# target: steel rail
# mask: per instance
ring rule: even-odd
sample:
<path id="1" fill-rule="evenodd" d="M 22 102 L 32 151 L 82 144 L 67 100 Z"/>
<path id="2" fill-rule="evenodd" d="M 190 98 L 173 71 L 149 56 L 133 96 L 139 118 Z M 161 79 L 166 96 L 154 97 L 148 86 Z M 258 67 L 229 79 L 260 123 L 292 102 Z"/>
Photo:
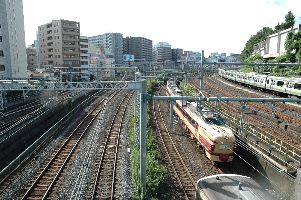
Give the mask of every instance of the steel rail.
<path id="1" fill-rule="evenodd" d="M 120 104 L 118 105 L 116 113 L 115 113 L 108 132 L 106 139 L 104 148 L 101 155 L 97 170 L 96 177 L 93 187 L 92 199 L 103 199 L 101 198 L 109 199 L 113 200 L 114 198 L 115 183 L 117 164 L 118 149 L 119 145 L 120 135 L 125 114 L 128 104 L 129 101 L 132 95 L 132 93 L 123 97 L 123 98 Z M 100 192 L 99 187 L 99 183 L 102 170 L 102 168 L 104 168 L 105 159 L 106 157 L 106 153 L 110 155 L 109 152 L 108 147 L 113 146 L 111 145 L 115 145 L 115 149 L 114 156 L 113 158 L 107 157 L 107 159 L 113 159 L 113 163 L 112 178 L 110 186 L 111 186 L 110 194 L 109 198 L 108 196 L 104 197 L 98 197 L 98 195 L 100 195 L 104 192 Z M 118 130 L 114 130 L 116 123 L 118 126 Z M 110 174 L 110 172 L 106 171 L 106 175 Z M 121 115 L 121 119 L 117 117 Z M 113 133 L 117 133 L 117 136 L 113 134 Z M 124 106 L 122 111 L 121 109 L 123 105 Z M 127 101 L 124 100 L 127 98 Z M 109 192 L 107 191 L 106 195 Z M 101 185 L 105 185 L 104 183 Z"/>
<path id="2" fill-rule="evenodd" d="M 16 168 L 5 176 L 1 181 L 0 179 L 0 193 L 1 195 L 8 186 L 9 186 L 9 179 L 11 179 L 13 174 L 17 172 L 17 170 L 22 171 L 28 166 L 30 159 L 32 159 L 34 155 L 36 155 L 41 149 L 45 147 L 46 143 L 51 140 L 54 136 L 55 135 L 51 135 L 50 137 L 37 146 L 35 150 L 26 157 L 26 159 L 21 162 L 20 163 L 17 168 Z M 91 101 L 93 97 L 94 98 L 97 93 L 95 93 L 87 99 L 84 101 Z M 67 120 L 72 116 L 70 116 L 65 120 L 69 121 Z M 65 126 L 61 127 L 64 128 Z"/>
<path id="3" fill-rule="evenodd" d="M 193 189 L 193 193 L 195 191 L 196 187 L 196 182 L 193 178 L 178 150 L 175 143 L 172 138 L 163 118 L 159 104 L 158 103 L 157 111 L 156 113 L 155 104 L 153 104 L 154 109 L 154 117 L 158 132 L 163 145 L 163 147 L 166 153 L 172 169 L 177 179 L 180 186 L 184 193 L 185 199 L 187 200 L 191 199 L 194 194 L 191 194 Z M 162 131 L 160 128 L 159 123 L 163 124 L 164 130 Z M 176 168 L 180 166 L 179 165 L 182 165 L 182 169 L 180 169 L 181 171 L 180 170 Z M 167 144 L 170 143 L 171 145 L 168 150 Z M 163 131 L 167 134 L 164 137 L 163 135 Z M 187 177 L 188 175 L 189 184 L 187 184 Z M 186 171 L 184 175 L 182 170 Z M 158 117 L 157 119 L 157 115 L 159 115 Z M 176 167 L 177 164 L 178 166 Z"/>
<path id="4" fill-rule="evenodd" d="M 48 196 L 53 186 L 59 175 L 60 175 L 67 163 L 70 159 L 72 155 L 82 138 L 85 134 L 95 119 L 98 114 L 104 107 L 106 103 L 106 99 L 104 99 L 98 103 L 93 110 L 88 113 L 88 114 L 78 125 L 72 132 L 57 152 L 48 163 L 46 166 L 30 187 L 26 192 L 24 196 L 20 199 L 26 199 L 30 196 L 32 195 L 36 197 L 37 196 L 42 199 L 46 199 Z M 57 164 L 61 165 L 58 171 L 56 172 L 54 177 L 51 177 L 53 181 L 47 183 L 47 187 L 46 192 L 44 189 L 44 192 L 40 190 L 37 190 L 42 193 L 44 193 L 39 195 L 31 194 L 35 192 L 35 188 L 38 184 L 51 168 L 51 167 L 55 162 L 57 158 L 61 161 Z M 59 158 L 59 157 L 62 151 L 63 152 L 65 157 L 67 152 L 68 153 L 67 157 L 63 158 L 63 164 L 62 162 Z M 64 148 L 68 148 L 66 149 L 70 151 L 64 152 Z M 84 131 L 79 129 L 84 128 Z M 69 146 L 69 144 L 71 146 L 71 150 Z M 52 175 L 54 174 L 50 173 L 48 174 Z M 75 139 L 75 141 L 72 140 Z M 77 132 L 79 131 L 80 133 Z"/>

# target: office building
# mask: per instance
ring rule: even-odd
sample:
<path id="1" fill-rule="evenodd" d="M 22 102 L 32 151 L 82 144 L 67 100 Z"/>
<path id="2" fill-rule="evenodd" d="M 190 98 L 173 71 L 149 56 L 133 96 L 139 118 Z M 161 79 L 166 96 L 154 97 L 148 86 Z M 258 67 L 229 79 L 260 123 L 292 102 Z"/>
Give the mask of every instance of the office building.
<path id="1" fill-rule="evenodd" d="M 142 61 L 151 62 L 152 60 L 152 40 L 142 37 L 127 37 L 123 39 L 123 54 L 129 54 L 134 55 L 135 61 L 136 62 L 144 62 Z"/>
<path id="2" fill-rule="evenodd" d="M 173 49 L 172 50 L 172 61 L 176 62 L 180 60 L 182 60 L 183 54 L 183 49 L 177 48 Z"/>
<path id="3" fill-rule="evenodd" d="M 27 62 L 25 41 L 24 22 L 23 9 L 23 5 L 22 0 L 1 0 L 0 3 L 0 78 L 23 78 L 27 77 Z"/>

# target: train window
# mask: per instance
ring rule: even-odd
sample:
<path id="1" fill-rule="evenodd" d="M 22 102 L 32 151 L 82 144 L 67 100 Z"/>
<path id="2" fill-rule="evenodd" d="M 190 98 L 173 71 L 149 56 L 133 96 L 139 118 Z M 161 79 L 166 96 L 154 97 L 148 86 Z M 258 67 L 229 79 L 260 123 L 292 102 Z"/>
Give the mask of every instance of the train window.
<path id="1" fill-rule="evenodd" d="M 283 86 L 284 84 L 284 82 L 282 81 L 277 81 L 277 86 Z"/>
<path id="2" fill-rule="evenodd" d="M 294 89 L 301 90 L 301 83 L 295 83 L 294 85 Z"/>

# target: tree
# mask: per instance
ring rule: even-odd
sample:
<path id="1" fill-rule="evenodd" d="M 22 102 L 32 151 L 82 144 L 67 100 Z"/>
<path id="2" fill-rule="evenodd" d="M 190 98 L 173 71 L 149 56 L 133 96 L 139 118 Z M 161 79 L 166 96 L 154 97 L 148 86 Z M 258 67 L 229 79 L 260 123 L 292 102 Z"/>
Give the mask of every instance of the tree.
<path id="1" fill-rule="evenodd" d="M 275 27 L 275 32 L 278 32 L 282 30 L 282 27 L 280 23 L 278 21 L 278 23 Z"/>
<path id="2" fill-rule="evenodd" d="M 285 16 L 285 21 L 283 25 L 283 30 L 293 27 L 295 23 L 295 17 L 291 11 L 289 11 Z"/>
<path id="3" fill-rule="evenodd" d="M 294 38 L 294 34 L 293 32 L 289 32 L 286 38 L 285 45 L 286 54 L 290 54 L 292 52 L 293 48 Z"/>
<path id="4" fill-rule="evenodd" d="M 298 33 L 289 32 L 286 39 L 285 44 L 285 48 L 287 57 L 290 62 L 297 62 L 295 61 L 301 62 L 301 31 L 296 32 Z"/>
<path id="5" fill-rule="evenodd" d="M 296 58 L 299 63 L 301 63 L 301 51 L 300 49 L 296 55 Z"/>
<path id="6" fill-rule="evenodd" d="M 264 41 L 267 37 L 269 35 L 273 34 L 273 29 L 268 27 L 264 27 L 254 35 L 252 35 L 245 45 L 244 49 L 241 54 L 241 60 L 245 61 L 248 57 L 252 55 L 253 51 L 253 47 L 254 45 L 260 43 L 258 42 Z"/>

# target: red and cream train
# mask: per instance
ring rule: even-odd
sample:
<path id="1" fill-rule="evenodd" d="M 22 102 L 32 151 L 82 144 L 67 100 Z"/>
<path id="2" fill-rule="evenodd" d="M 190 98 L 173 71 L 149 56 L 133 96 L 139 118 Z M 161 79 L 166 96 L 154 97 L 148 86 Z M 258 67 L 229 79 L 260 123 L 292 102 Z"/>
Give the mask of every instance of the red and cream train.
<path id="1" fill-rule="evenodd" d="M 234 151 L 235 145 L 235 138 L 234 134 L 230 128 L 225 125 L 223 118 L 214 112 L 204 108 L 201 112 L 197 110 L 197 106 L 195 102 L 185 102 L 181 100 L 176 100 L 173 106 L 175 112 L 182 122 L 182 123 L 186 129 L 190 134 L 192 138 L 195 138 L 202 147 L 207 157 L 211 160 L 217 162 L 229 162 L 233 160 Z M 181 96 L 181 91 L 177 87 L 174 81 L 167 81 L 167 95 L 172 96 Z"/>

